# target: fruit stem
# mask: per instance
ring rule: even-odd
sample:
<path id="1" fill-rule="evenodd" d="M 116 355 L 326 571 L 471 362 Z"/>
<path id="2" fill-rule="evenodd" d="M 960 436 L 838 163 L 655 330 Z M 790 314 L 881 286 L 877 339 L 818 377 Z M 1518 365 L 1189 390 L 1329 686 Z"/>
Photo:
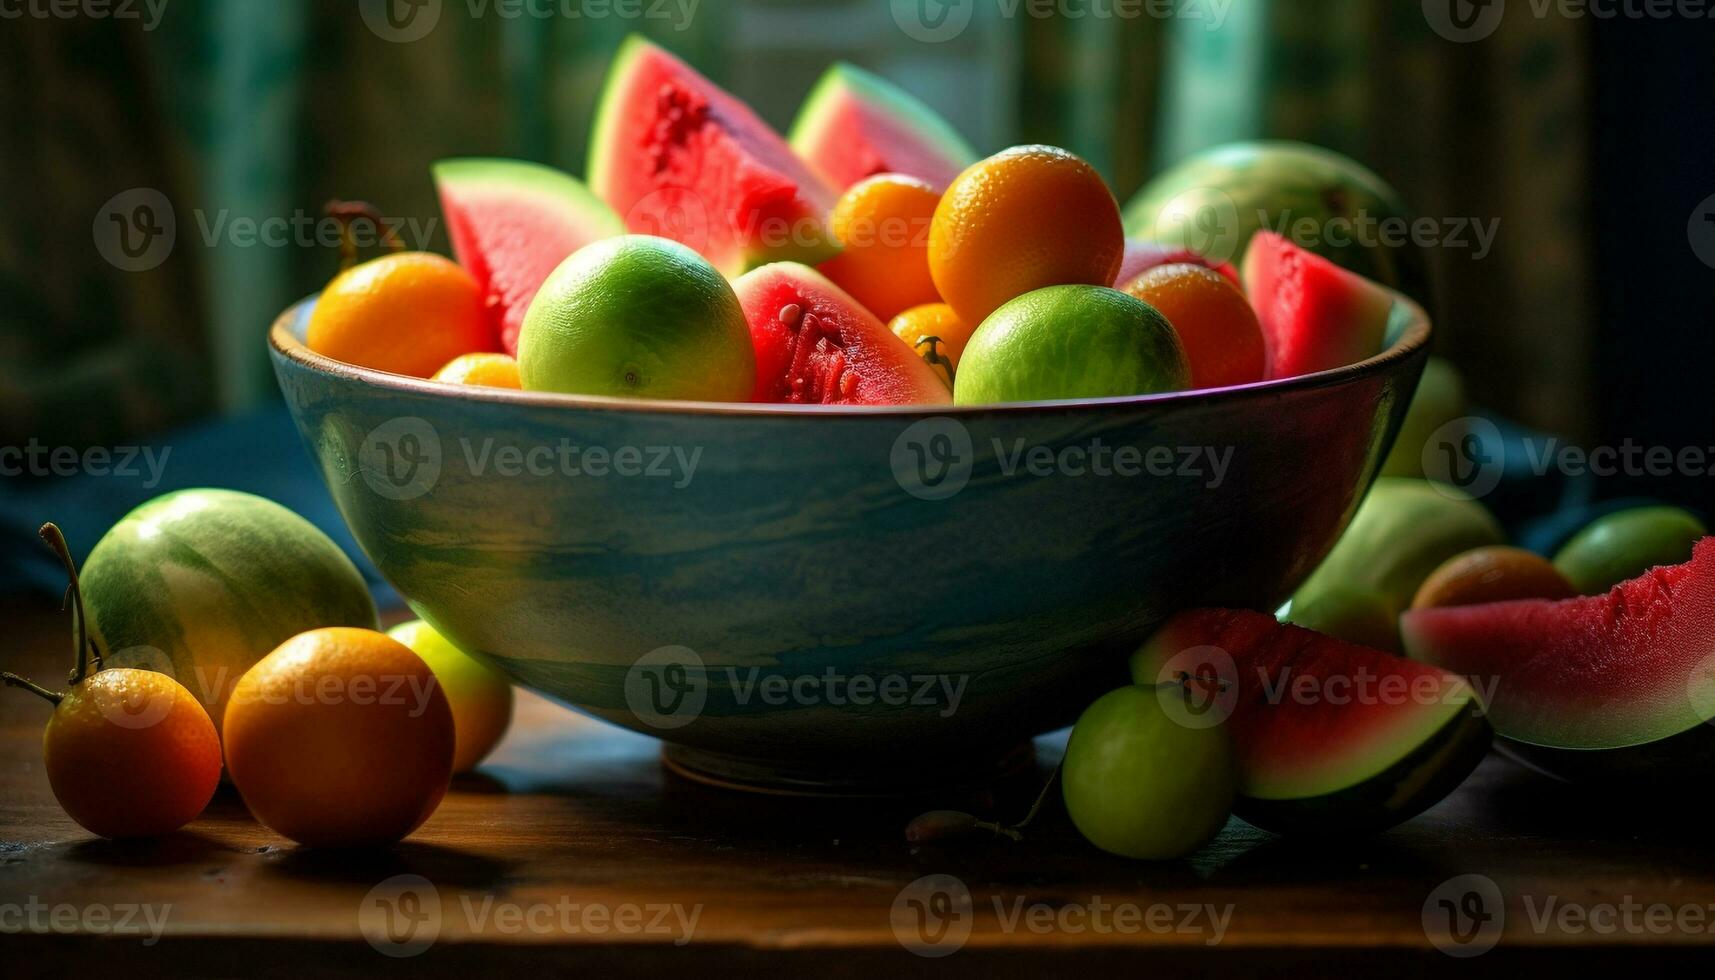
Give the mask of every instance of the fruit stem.
<path id="1" fill-rule="evenodd" d="M 8 687 L 18 687 L 33 692 L 56 706 L 60 704 L 64 697 L 63 694 L 50 691 L 12 672 L 0 672 L 0 680 Z"/>
<path id="2" fill-rule="evenodd" d="M 340 224 L 340 272 L 349 269 L 357 262 L 357 244 L 354 227 L 359 220 L 367 220 L 375 227 L 383 244 L 392 252 L 404 252 L 404 245 L 380 211 L 369 202 L 332 199 L 324 207 L 324 212 Z"/>
<path id="3" fill-rule="evenodd" d="M 54 524 L 50 522 L 41 526 L 38 533 L 60 560 L 68 575 L 69 582 L 68 591 L 74 613 L 74 639 L 76 655 L 75 664 L 68 681 L 74 685 L 80 683 L 89 672 L 91 641 L 88 635 L 85 608 L 82 597 L 77 567 L 61 530 Z M 104 668 L 103 658 L 98 650 L 95 654 L 95 667 L 97 671 Z"/>

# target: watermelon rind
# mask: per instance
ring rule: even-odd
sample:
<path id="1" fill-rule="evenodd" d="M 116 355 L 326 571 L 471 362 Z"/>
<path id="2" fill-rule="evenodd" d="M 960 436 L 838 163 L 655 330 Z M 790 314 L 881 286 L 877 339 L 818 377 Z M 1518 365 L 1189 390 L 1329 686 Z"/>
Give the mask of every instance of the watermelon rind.
<path id="1" fill-rule="evenodd" d="M 884 78 L 846 62 L 837 62 L 830 66 L 814 86 L 802 105 L 789 132 L 788 143 L 799 156 L 821 172 L 817 165 L 834 109 L 842 97 L 866 104 L 887 114 L 943 158 L 954 176 L 977 161 L 977 152 L 958 130 L 918 97 Z M 822 171 L 822 176 L 841 189 L 835 176 Z M 935 175 L 912 174 L 923 179 L 933 179 Z"/>
<path id="2" fill-rule="evenodd" d="M 606 237 L 624 234 L 624 226 L 616 214 L 581 181 L 559 169 L 523 160 L 485 157 L 446 158 L 431 164 L 431 172 L 437 184 L 464 190 L 490 186 L 510 194 L 539 195 L 544 206 L 560 212 Z"/>

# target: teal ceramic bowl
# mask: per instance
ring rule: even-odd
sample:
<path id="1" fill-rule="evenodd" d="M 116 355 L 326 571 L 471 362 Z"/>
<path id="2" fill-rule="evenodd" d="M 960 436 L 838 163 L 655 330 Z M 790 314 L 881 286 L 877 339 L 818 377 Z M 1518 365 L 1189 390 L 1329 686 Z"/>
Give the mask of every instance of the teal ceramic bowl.
<path id="1" fill-rule="evenodd" d="M 1199 604 L 1274 609 L 1328 552 L 1378 470 L 1423 366 L 1430 326 L 1420 310 L 1401 301 L 1388 351 L 1352 368 L 1229 389 L 1134 398 L 973 408 L 832 409 L 629 401 L 449 386 L 331 362 L 302 346 L 309 301 L 284 313 L 271 332 L 272 359 L 285 400 L 340 510 L 362 548 L 423 619 L 522 683 L 599 718 L 665 739 L 669 763 L 704 778 L 782 789 L 903 788 L 979 778 L 1037 734 L 1069 723 L 1093 698 L 1125 681 L 1125 657 L 1172 611 Z"/>

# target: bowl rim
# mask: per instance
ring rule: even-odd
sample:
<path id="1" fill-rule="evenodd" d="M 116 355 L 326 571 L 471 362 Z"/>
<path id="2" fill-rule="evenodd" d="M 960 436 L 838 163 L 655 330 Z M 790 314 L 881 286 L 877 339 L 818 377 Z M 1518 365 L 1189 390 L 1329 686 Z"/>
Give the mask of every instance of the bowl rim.
<path id="1" fill-rule="evenodd" d="M 1394 290 L 1395 302 L 1405 307 L 1410 320 L 1394 344 L 1361 362 L 1305 375 L 1216 388 L 1196 389 L 1147 395 L 956 406 L 952 404 L 863 406 L 791 405 L 621 398 L 450 384 L 342 362 L 313 351 L 293 334 L 292 326 L 320 294 L 293 303 L 274 320 L 268 335 L 271 356 L 322 374 L 396 392 L 482 402 L 610 412 L 688 416 L 724 415 L 771 419 L 976 416 L 994 414 L 1090 411 L 1129 407 L 1208 404 L 1237 394 L 1264 395 L 1330 388 L 1382 373 L 1426 350 L 1434 330 L 1424 306 Z"/>

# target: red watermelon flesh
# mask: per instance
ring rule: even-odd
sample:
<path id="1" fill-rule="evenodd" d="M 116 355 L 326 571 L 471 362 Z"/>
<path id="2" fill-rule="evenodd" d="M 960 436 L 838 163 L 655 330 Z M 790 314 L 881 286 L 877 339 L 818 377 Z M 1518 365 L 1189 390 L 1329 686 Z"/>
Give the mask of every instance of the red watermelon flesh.
<path id="1" fill-rule="evenodd" d="M 776 263 L 754 270 L 733 283 L 749 324 L 757 357 L 757 387 L 751 401 L 769 403 L 851 405 L 949 404 L 952 396 L 932 367 L 857 301 L 815 270 L 797 263 Z"/>
<path id="2" fill-rule="evenodd" d="M 484 288 L 486 300 L 495 316 L 499 344 L 509 354 L 516 355 L 518 337 L 527 308 L 547 276 L 569 255 L 593 241 L 625 232 L 617 217 L 576 179 L 551 167 L 516 160 L 469 158 L 438 161 L 432 169 L 456 259 Z"/>
<path id="3" fill-rule="evenodd" d="M 834 189 L 841 192 L 863 179 L 883 172 L 915 176 L 942 190 L 977 159 L 976 153 L 956 130 L 919 99 L 885 79 L 846 63 L 832 65 L 806 98 L 788 138 L 794 151 Z"/>
<path id="4" fill-rule="evenodd" d="M 696 250 L 729 277 L 771 261 L 821 262 L 839 251 L 826 223 L 838 196 L 794 154 L 782 138 L 744 104 L 663 49 L 634 35 L 620 49 L 608 76 L 591 139 L 588 174 L 591 189 L 619 214 L 629 231 L 674 239 Z"/>
<path id="5" fill-rule="evenodd" d="M 1263 800 L 1295 800 L 1340 793 L 1388 771 L 1453 726 L 1472 706 L 1473 692 L 1465 680 L 1447 671 L 1279 622 L 1271 615 L 1249 611 L 1205 609 L 1179 613 L 1133 658 L 1133 681 L 1152 685 L 1185 663 L 1184 652 L 1196 650 L 1198 660 L 1211 648 L 1231 657 L 1233 676 L 1220 678 L 1235 686 L 1226 723 L 1238 755 L 1242 795 Z"/>
<path id="6" fill-rule="evenodd" d="M 1176 264 L 1191 264 L 1204 266 L 1219 272 L 1236 286 L 1241 285 L 1238 273 L 1230 263 L 1215 263 L 1193 251 L 1184 248 L 1164 246 L 1139 239 L 1127 239 L 1120 270 L 1113 284 L 1114 288 L 1123 290 L 1125 286 L 1144 273 L 1160 266 Z"/>
<path id="7" fill-rule="evenodd" d="M 1263 231 L 1254 235 L 1244 259 L 1243 281 L 1261 323 L 1268 348 L 1271 378 L 1288 378 L 1341 367 L 1366 360 L 1381 351 L 1395 297 L 1389 291 L 1306 250 L 1274 232 Z"/>
<path id="8" fill-rule="evenodd" d="M 1471 677 L 1480 689 L 1494 685 L 1487 712 L 1498 733 L 1529 744 L 1572 749 L 1612 749 L 1644 744 L 1676 735 L 1715 719 L 1715 539 L 1702 539 L 1688 564 L 1659 567 L 1602 595 L 1557 601 L 1531 600 L 1411 611 L 1400 622 L 1406 648 L 1413 657 Z"/>

